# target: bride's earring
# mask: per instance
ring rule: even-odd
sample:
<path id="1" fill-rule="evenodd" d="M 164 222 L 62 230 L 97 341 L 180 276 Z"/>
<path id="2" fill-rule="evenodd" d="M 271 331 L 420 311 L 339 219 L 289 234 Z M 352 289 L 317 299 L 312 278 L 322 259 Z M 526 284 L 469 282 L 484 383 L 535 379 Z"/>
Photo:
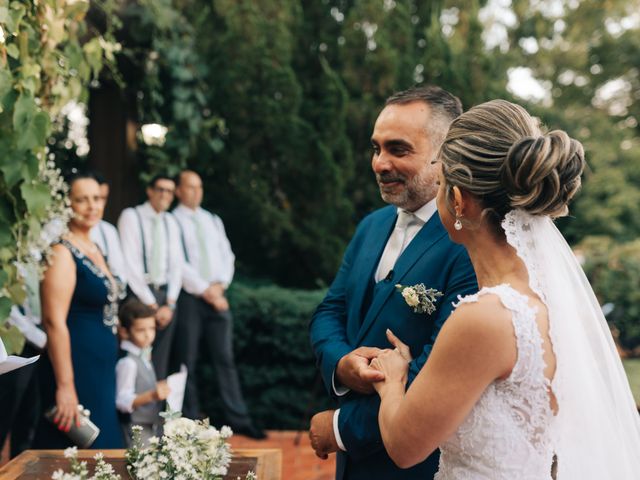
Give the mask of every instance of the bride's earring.
<path id="1" fill-rule="evenodd" d="M 463 227 L 461 221 L 459 217 L 456 217 L 456 220 L 454 224 L 454 227 L 456 231 L 460 231 Z"/>

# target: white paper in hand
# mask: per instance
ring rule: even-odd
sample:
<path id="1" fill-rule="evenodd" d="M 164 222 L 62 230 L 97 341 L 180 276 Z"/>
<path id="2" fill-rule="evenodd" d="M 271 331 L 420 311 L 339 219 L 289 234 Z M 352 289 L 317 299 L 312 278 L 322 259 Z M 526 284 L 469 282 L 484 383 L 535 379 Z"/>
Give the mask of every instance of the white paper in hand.
<path id="1" fill-rule="evenodd" d="M 170 390 L 170 392 L 167 398 L 167 404 L 171 411 L 181 412 L 182 410 L 187 377 L 188 373 L 187 368 L 184 364 L 182 364 L 179 372 L 169 375 L 166 380 Z"/>
<path id="2" fill-rule="evenodd" d="M 34 357 L 26 358 L 15 356 L 8 356 L 2 340 L 0 338 L 0 375 L 4 374 L 21 367 L 29 364 L 33 363 L 39 359 L 39 355 Z"/>

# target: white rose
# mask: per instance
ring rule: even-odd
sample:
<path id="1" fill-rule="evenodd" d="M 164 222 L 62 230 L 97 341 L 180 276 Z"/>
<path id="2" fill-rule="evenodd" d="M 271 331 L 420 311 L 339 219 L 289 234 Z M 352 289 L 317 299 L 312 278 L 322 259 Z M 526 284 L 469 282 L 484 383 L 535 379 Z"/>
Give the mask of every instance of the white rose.
<path id="1" fill-rule="evenodd" d="M 198 434 L 197 436 L 198 440 L 205 442 L 209 442 L 218 439 L 220 435 L 219 434 L 214 428 L 205 428 L 207 429 L 202 429 Z"/>
<path id="2" fill-rule="evenodd" d="M 409 287 L 408 287 L 404 289 L 403 288 L 402 295 L 408 305 L 412 307 L 419 305 L 419 297 L 418 295 L 413 288 Z"/>
<path id="3" fill-rule="evenodd" d="M 169 421 L 165 423 L 164 428 L 164 434 L 169 437 L 173 437 L 177 435 L 182 435 L 192 433 L 196 430 L 196 424 L 193 420 L 185 418 L 178 418 Z"/>

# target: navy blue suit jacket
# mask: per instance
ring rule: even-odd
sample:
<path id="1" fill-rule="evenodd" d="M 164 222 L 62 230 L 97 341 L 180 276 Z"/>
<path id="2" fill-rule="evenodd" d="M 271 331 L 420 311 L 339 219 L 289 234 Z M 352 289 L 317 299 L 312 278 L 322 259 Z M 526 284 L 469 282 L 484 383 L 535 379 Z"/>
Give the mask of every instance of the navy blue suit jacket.
<path id="1" fill-rule="evenodd" d="M 475 274 L 465 249 L 450 240 L 436 212 L 397 259 L 391 278 L 384 279 L 374 290 L 369 290 L 378 263 L 397 218 L 396 207 L 388 206 L 372 213 L 360 223 L 346 251 L 340 268 L 326 296 L 315 312 L 310 325 L 311 341 L 325 385 L 333 397 L 332 378 L 339 359 L 359 346 L 390 347 L 385 332 L 388 327 L 405 343 L 409 345 L 414 360 L 410 363 L 409 382 L 413 380 L 426 361 L 438 332 L 453 309 L 452 304 L 457 298 L 478 291 Z M 362 395 L 352 391 L 338 399 L 340 405 L 339 431 L 347 452 L 338 451 L 336 480 L 413 479 L 431 479 L 437 470 L 438 457 L 436 453 L 420 464 L 404 471 L 396 467 L 385 452 L 378 425 L 379 398 L 377 394 Z M 395 285 L 411 286 L 423 282 L 427 288 L 434 288 L 443 293 L 436 303 L 437 309 L 432 315 L 415 313 L 405 302 Z"/>

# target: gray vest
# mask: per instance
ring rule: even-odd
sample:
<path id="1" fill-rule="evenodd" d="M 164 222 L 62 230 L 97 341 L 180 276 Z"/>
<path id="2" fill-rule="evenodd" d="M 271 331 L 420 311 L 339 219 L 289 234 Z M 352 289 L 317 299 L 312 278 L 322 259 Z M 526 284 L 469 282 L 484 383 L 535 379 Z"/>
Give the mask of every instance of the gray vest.
<path id="1" fill-rule="evenodd" d="M 153 368 L 148 368 L 144 361 L 139 356 L 129 353 L 128 357 L 135 361 L 137 368 L 135 383 L 135 391 L 136 395 L 143 393 L 150 390 L 155 390 L 157 380 Z M 160 402 L 155 401 L 138 407 L 131 414 L 131 424 L 153 424 L 159 422 Z"/>

